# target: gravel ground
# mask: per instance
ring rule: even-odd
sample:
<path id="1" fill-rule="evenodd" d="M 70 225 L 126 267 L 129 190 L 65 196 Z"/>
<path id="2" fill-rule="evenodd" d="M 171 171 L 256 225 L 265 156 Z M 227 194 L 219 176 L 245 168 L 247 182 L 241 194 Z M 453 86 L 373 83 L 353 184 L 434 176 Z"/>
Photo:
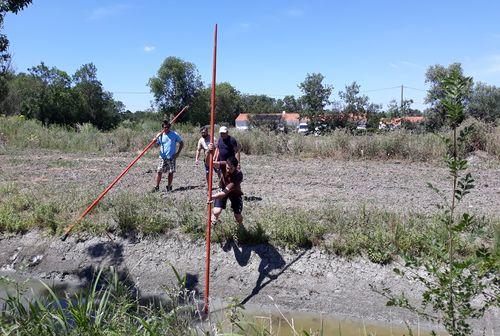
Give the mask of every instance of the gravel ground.
<path id="1" fill-rule="evenodd" d="M 278 204 L 282 206 L 308 209 L 329 205 L 335 205 L 347 208 L 366 205 L 397 212 L 435 212 L 433 205 L 439 201 L 439 197 L 425 185 L 429 182 L 442 190 L 450 190 L 450 184 L 446 167 L 420 163 L 366 161 L 339 161 L 327 159 L 302 159 L 265 156 L 242 156 L 242 168 L 244 175 L 243 190 L 247 196 L 263 205 Z M 21 187 L 39 185 L 56 193 L 62 193 L 75 188 L 93 190 L 99 194 L 132 159 L 134 155 L 126 154 L 111 156 L 84 155 L 48 152 L 30 152 L 21 154 L 0 155 L 0 170 L 1 184 L 14 183 Z M 464 199 L 463 208 L 473 213 L 493 216 L 500 214 L 500 165 L 494 161 L 473 157 L 470 171 L 476 181 L 476 188 Z M 203 168 L 194 166 L 194 158 L 183 156 L 178 161 L 178 169 L 174 181 L 175 197 L 196 196 L 202 203 L 205 198 Z M 123 189 L 139 192 L 149 191 L 154 184 L 156 161 L 156 156 L 150 153 L 140 160 L 109 193 L 118 193 Z"/>
<path id="2" fill-rule="evenodd" d="M 391 266 L 381 266 L 360 258 L 349 261 L 324 253 L 316 248 L 294 251 L 274 247 L 270 245 L 237 246 L 232 243 L 221 246 L 216 244 L 212 245 L 211 294 L 214 298 L 239 297 L 251 307 L 271 310 L 273 305 L 268 296 L 272 296 L 277 304 L 285 310 L 319 312 L 344 318 L 399 324 L 406 318 L 416 324 L 416 318 L 401 310 L 385 308 L 385 300 L 371 290 L 369 284 L 381 286 L 383 282 L 396 291 L 405 290 L 415 297 L 420 289 L 409 280 L 395 276 Z M 277 204 L 308 209 L 332 205 L 348 208 L 365 205 L 398 212 L 430 212 L 435 210 L 431 205 L 440 199 L 425 186 L 426 182 L 449 189 L 446 169 L 441 166 L 417 163 L 362 161 L 364 162 L 286 158 L 267 156 L 244 156 L 241 161 L 245 178 L 242 188 L 249 200 L 245 207 Z M 75 281 L 84 279 L 99 266 L 114 265 L 126 273 L 145 295 L 160 293 L 162 285 L 174 283 L 174 277 L 167 262 L 173 263 L 179 271 L 188 273 L 191 285 L 201 291 L 203 287 L 204 265 L 204 242 L 177 235 L 136 240 L 117 238 L 113 245 L 104 237 L 71 236 L 65 243 L 36 230 L 24 235 L 10 236 L 4 235 L 0 240 L 0 266 L 4 272 L 22 271 L 28 276 L 59 281 Z M 134 154 L 107 156 L 70 154 L 40 151 L 18 154 L 0 155 L 0 186 L 12 183 L 20 188 L 42 189 L 60 193 L 77 188 L 100 192 L 133 158 Z M 470 170 L 476 180 L 477 187 L 463 205 L 472 213 L 496 216 L 500 214 L 500 170 L 497 162 L 475 157 Z M 174 183 L 174 194 L 161 193 L 159 197 L 185 197 L 194 194 L 201 203 L 206 198 L 202 167 L 194 167 L 194 158 L 184 156 L 178 160 L 178 170 Z M 119 193 L 124 189 L 139 192 L 149 191 L 153 185 L 156 157 L 149 153 L 110 193 Z M 494 311 L 480 324 L 493 332 L 500 332 L 498 311 Z"/>

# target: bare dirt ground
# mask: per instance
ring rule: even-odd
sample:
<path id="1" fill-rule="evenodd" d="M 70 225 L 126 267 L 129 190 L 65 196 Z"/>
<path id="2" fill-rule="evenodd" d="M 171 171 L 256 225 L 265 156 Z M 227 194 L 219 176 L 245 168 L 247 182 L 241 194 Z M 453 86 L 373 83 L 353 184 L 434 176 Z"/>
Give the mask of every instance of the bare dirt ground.
<path id="1" fill-rule="evenodd" d="M 212 245 L 211 296 L 224 299 L 237 297 L 251 307 L 271 311 L 273 304 L 270 295 L 283 310 L 318 312 L 343 318 L 385 323 L 400 324 L 405 318 L 416 324 L 416 317 L 403 311 L 386 307 L 384 299 L 370 289 L 370 284 L 380 286 L 384 283 L 395 290 L 407 290 L 413 298 L 418 295 L 419 288 L 408 279 L 398 277 L 392 271 L 392 266 L 381 266 L 360 258 L 350 261 L 327 254 L 316 248 L 294 251 L 275 247 L 271 245 L 238 246 L 233 243 Z M 301 159 L 264 156 L 243 156 L 242 167 L 245 177 L 243 189 L 249 201 L 245 203 L 245 210 L 256 206 L 277 204 L 307 209 L 335 205 L 348 208 L 365 205 L 398 212 L 434 212 L 433 205 L 440 199 L 424 185 L 428 182 L 449 191 L 446 168 L 437 165 L 417 163 L 363 161 L 359 162 L 322 159 Z M 175 282 L 169 263 L 188 276 L 189 284 L 199 291 L 203 290 L 205 246 L 203 241 L 193 241 L 188 237 L 180 235 L 130 240 L 117 237 L 113 244 L 106 237 L 72 236 L 65 242 L 36 230 L 24 235 L 12 236 L 4 235 L 0 240 L 0 265 L 3 271 L 17 271 L 33 277 L 58 281 L 79 281 L 89 278 L 93 271 L 101 266 L 116 265 L 146 295 L 161 293 L 162 286 Z M 133 158 L 134 154 L 106 156 L 35 151 L 0 156 L 0 185 L 13 184 L 20 188 L 38 188 L 61 194 L 75 188 L 84 188 L 99 193 Z M 500 172 L 498 163 L 483 159 L 474 159 L 471 168 L 477 187 L 463 206 L 472 213 L 497 217 L 500 213 Z M 197 194 L 196 199 L 203 203 L 206 198 L 202 167 L 195 167 L 193 157 L 183 156 L 178 161 L 178 172 L 175 177 L 173 194 L 159 193 L 159 200 Z M 149 153 L 110 193 L 119 193 L 124 190 L 147 193 L 152 188 L 156 158 Z M 489 331 L 500 331 L 498 311 L 493 311 L 480 323 Z M 81 211 L 88 204 L 81 204 Z"/>

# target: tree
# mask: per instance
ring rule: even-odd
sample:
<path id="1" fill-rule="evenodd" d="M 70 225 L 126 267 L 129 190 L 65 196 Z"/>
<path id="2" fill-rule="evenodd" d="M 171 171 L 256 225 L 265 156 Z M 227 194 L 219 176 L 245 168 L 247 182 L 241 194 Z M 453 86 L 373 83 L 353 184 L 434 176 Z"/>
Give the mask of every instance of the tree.
<path id="1" fill-rule="evenodd" d="M 184 114 L 187 118 L 187 120 L 193 124 L 203 125 L 207 125 L 210 121 L 210 110 L 211 88 L 202 88 L 197 91 L 195 95 L 191 104 L 188 112 Z"/>
<path id="2" fill-rule="evenodd" d="M 216 122 L 219 122 L 229 124 L 233 124 L 236 118 L 241 111 L 241 97 L 239 91 L 229 83 L 225 82 L 216 85 Z M 211 87 L 199 89 L 197 92 L 190 107 L 186 120 L 193 124 L 204 125 L 209 123 L 210 115 L 210 109 Z"/>
<path id="3" fill-rule="evenodd" d="M 216 85 L 216 111 L 217 121 L 223 123 L 227 123 L 232 125 L 237 117 L 241 111 L 241 107 L 240 100 L 241 100 L 239 91 L 234 88 L 230 83 L 224 82 Z"/>
<path id="4" fill-rule="evenodd" d="M 389 299 L 386 305 L 403 307 L 414 312 L 428 320 L 441 323 L 450 335 L 471 335 L 473 331 L 469 320 L 481 318 L 489 307 L 498 306 L 500 299 L 500 283 L 498 277 L 498 257 L 493 248 L 486 247 L 483 230 L 478 230 L 475 216 L 467 213 L 460 213 L 460 204 L 465 196 L 471 192 L 475 185 L 475 181 L 468 169 L 468 161 L 460 150 L 473 127 L 467 127 L 460 131 L 456 130 L 465 117 L 465 105 L 467 89 L 472 84 L 472 79 L 464 77 L 459 69 L 454 69 L 442 79 L 443 98 L 440 102 L 444 108 L 447 121 L 452 130 L 451 138 L 442 137 L 448 150 L 444 160 L 449 171 L 451 191 L 440 190 L 428 182 L 428 186 L 443 200 L 438 206 L 441 212 L 439 218 L 440 227 L 436 231 L 436 236 L 429 240 L 429 251 L 417 256 L 403 256 L 405 260 L 405 269 L 394 268 L 397 274 L 407 276 L 413 281 L 423 286 L 422 301 L 420 305 L 410 301 L 405 293 L 394 295 L 391 289 L 385 288 L 380 292 Z"/>
<path id="5" fill-rule="evenodd" d="M 493 86 L 488 85 L 480 82 L 475 85 L 472 94 L 468 108 L 468 114 L 478 119 L 484 120 L 486 122 L 494 122 L 500 118 L 500 88 Z"/>
<path id="6" fill-rule="evenodd" d="M 340 91 L 339 96 L 344 103 L 343 112 L 348 115 L 357 116 L 363 116 L 366 114 L 369 103 L 369 97 L 365 95 L 360 95 L 360 85 L 354 81 L 352 84 L 345 86 L 345 91 Z"/>
<path id="7" fill-rule="evenodd" d="M 428 68 L 425 77 L 426 77 L 425 82 L 431 84 L 424 102 L 432 104 L 429 112 L 427 124 L 428 128 L 435 127 L 440 128 L 445 124 L 446 118 L 446 109 L 442 103 L 446 94 L 444 79 L 448 77 L 452 73 L 456 72 L 462 79 L 465 79 L 462 68 L 460 63 L 454 63 L 446 67 L 439 65 L 435 65 Z M 466 109 L 472 93 L 472 81 L 467 81 L 467 85 L 460 90 L 464 90 L 460 94 L 463 98 Z"/>
<path id="8" fill-rule="evenodd" d="M 300 99 L 304 109 L 301 114 L 306 115 L 312 117 L 322 114 L 326 106 L 330 103 L 329 99 L 333 90 L 333 86 L 328 84 L 322 84 L 324 77 L 321 73 L 314 73 L 310 74 L 308 73 L 304 81 L 297 86 L 303 91 L 303 95 Z"/>
<path id="9" fill-rule="evenodd" d="M 196 67 L 193 63 L 188 62 L 176 57 L 171 56 L 165 59 L 159 69 L 156 76 L 151 78 L 148 84 L 154 96 L 156 106 L 160 109 L 160 111 L 166 114 L 174 115 L 185 106 L 191 104 L 194 100 L 198 92 L 203 86 L 200 76 Z M 187 118 L 184 114 L 184 120 Z"/>
<path id="10" fill-rule="evenodd" d="M 43 62 L 39 65 L 28 69 L 29 74 L 34 84 L 29 92 L 27 99 L 22 108 L 23 114 L 30 118 L 35 118 L 46 123 L 70 124 L 74 122 L 73 107 L 74 100 L 71 91 L 71 77 L 65 72 L 54 67 L 49 68 Z"/>
<path id="11" fill-rule="evenodd" d="M 42 82 L 29 75 L 24 73 L 12 74 L 8 76 L 7 89 L 7 94 L 4 100 L 0 104 L 0 114 L 11 115 L 32 115 L 33 108 L 32 104 L 37 92 L 42 88 L 43 84 Z"/>
<path id="12" fill-rule="evenodd" d="M 374 129 L 378 128 L 378 124 L 381 117 L 380 113 L 381 105 L 369 102 L 369 97 L 365 95 L 360 95 L 360 85 L 355 82 L 345 86 L 345 91 L 340 91 L 339 96 L 344 103 L 342 111 L 348 119 L 357 120 L 366 118 L 366 127 L 370 129 Z"/>
<path id="13" fill-rule="evenodd" d="M 89 122 L 101 129 L 109 129 L 117 125 L 119 121 L 119 109 L 121 106 L 114 101 L 111 93 L 104 90 L 102 84 L 97 78 L 97 69 L 93 63 L 83 64 L 73 75 L 73 80 L 75 84 L 73 90 L 76 96 L 79 101 L 76 119 L 80 122 Z"/>
<path id="14" fill-rule="evenodd" d="M 281 112 L 280 107 L 277 103 L 276 99 L 265 95 L 241 95 L 241 110 L 246 113 L 258 114 L 267 113 L 276 113 Z"/>
<path id="15" fill-rule="evenodd" d="M 288 95 L 284 97 L 283 102 L 283 106 L 285 111 L 290 112 L 294 112 L 298 113 L 302 111 L 302 107 L 301 104 L 300 99 L 296 99 L 293 95 Z"/>
<path id="16" fill-rule="evenodd" d="M 11 57 L 8 51 L 9 42 L 7 36 L 4 34 L 2 34 L 4 26 L 4 18 L 7 13 L 12 13 L 16 14 L 30 4 L 32 0 L 2 0 L 0 3 L 0 103 L 4 100 L 7 95 L 8 91 L 8 82 L 12 74 L 10 70 L 10 61 Z"/>
<path id="17" fill-rule="evenodd" d="M 9 114 L 21 114 L 27 117 L 40 120 L 47 124 L 54 123 L 74 126 L 74 124 L 89 122 L 101 129 L 108 129 L 117 125 L 121 118 L 119 113 L 125 110 L 123 103 L 114 100 L 111 93 L 105 91 L 96 76 L 97 68 L 92 64 L 84 64 L 71 78 L 66 72 L 53 67 L 49 67 L 42 63 L 27 70 L 29 74 L 21 73 L 13 76 L 9 83 L 9 92 L 6 98 L 0 105 L 1 111 L 10 111 Z"/>
<path id="18" fill-rule="evenodd" d="M 394 100 L 391 100 L 387 107 L 387 116 L 391 118 L 396 118 L 406 116 L 418 116 L 422 115 L 422 114 L 420 110 L 411 108 L 412 103 L 413 105 L 413 100 L 411 99 L 407 99 L 403 100 L 403 106 L 400 106 L 397 101 L 393 99 Z"/>

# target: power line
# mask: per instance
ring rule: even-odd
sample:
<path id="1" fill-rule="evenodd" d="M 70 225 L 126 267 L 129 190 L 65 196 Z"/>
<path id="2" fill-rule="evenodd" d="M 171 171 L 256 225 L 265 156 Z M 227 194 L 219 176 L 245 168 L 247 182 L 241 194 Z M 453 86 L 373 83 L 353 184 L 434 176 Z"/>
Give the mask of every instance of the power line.
<path id="1" fill-rule="evenodd" d="M 374 89 L 362 91 L 359 93 L 364 93 L 371 92 L 387 90 L 399 88 L 402 86 L 396 86 L 392 87 L 384 88 Z"/>
<path id="2" fill-rule="evenodd" d="M 111 91 L 111 93 L 116 94 L 151 94 L 151 92 L 140 92 L 136 91 L 138 92 L 130 91 Z"/>
<path id="3" fill-rule="evenodd" d="M 153 94 L 151 92 L 133 91 L 112 91 L 110 92 L 114 94 L 131 95 L 149 95 Z M 400 85 L 397 86 L 389 87 L 373 89 L 368 90 L 360 91 L 360 93 L 365 93 L 382 91 L 389 90 L 398 89 L 402 87 Z M 273 97 L 284 97 L 289 95 L 291 94 L 273 94 L 253 93 L 246 93 L 246 95 L 255 96 L 263 95 L 267 95 Z M 404 85 L 403 87 L 409 89 L 425 92 L 427 92 L 427 90 L 412 87 L 406 86 Z"/>
<path id="4" fill-rule="evenodd" d="M 425 92 L 427 92 L 427 90 L 416 88 L 411 87 L 407 86 L 404 86 L 404 88 L 412 89 L 415 90 Z"/>

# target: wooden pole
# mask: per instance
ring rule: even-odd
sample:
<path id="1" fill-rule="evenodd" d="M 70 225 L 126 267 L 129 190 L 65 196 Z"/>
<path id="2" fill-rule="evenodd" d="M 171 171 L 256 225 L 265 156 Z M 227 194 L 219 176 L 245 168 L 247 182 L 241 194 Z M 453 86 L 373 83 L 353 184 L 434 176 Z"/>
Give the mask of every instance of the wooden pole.
<path id="1" fill-rule="evenodd" d="M 212 192 L 213 170 L 213 157 L 214 149 L 209 154 L 209 165 L 208 188 L 207 220 L 206 233 L 206 252 L 205 275 L 204 307 L 204 312 L 208 314 L 209 302 L 209 292 L 210 270 L 210 253 L 211 227 L 212 219 L 211 221 L 212 209 Z M 212 84 L 211 93 L 210 129 L 210 143 L 214 143 L 215 110 L 216 102 L 216 69 L 217 47 L 217 24 L 215 24 L 214 42 L 213 59 Z"/>
<path id="2" fill-rule="evenodd" d="M 76 224 L 82 220 L 100 201 L 107 193 L 130 169 L 156 142 L 157 138 L 164 132 L 162 131 L 155 136 L 151 141 L 135 159 L 114 179 L 106 188 L 87 208 L 79 217 L 75 222 L 70 225 L 64 230 L 64 234 L 61 236 L 61 240 L 65 241 Z M 185 106 L 170 122 L 172 125 L 177 119 L 189 106 Z"/>

